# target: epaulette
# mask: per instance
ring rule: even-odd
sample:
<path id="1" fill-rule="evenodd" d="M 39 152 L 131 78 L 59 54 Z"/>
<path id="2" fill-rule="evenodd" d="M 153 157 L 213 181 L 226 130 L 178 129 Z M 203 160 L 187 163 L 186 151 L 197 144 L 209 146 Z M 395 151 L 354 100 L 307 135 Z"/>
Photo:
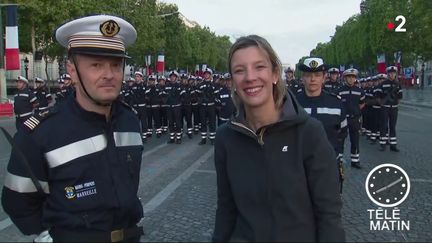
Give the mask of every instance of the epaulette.
<path id="1" fill-rule="evenodd" d="M 120 103 L 135 113 L 135 115 L 138 115 L 138 112 L 135 110 L 137 109 L 135 109 L 123 100 L 120 100 Z"/>
<path id="2" fill-rule="evenodd" d="M 37 112 L 34 114 L 23 123 L 25 129 L 30 132 L 34 130 L 40 123 L 58 112 L 58 106 L 54 106 L 44 111 Z"/>

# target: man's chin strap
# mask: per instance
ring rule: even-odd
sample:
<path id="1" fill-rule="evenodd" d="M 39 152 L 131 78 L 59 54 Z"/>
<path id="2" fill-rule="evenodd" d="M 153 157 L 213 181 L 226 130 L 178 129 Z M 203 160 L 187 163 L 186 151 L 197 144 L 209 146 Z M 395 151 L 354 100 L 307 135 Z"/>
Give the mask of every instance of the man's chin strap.
<path id="1" fill-rule="evenodd" d="M 72 57 L 75 67 L 79 81 L 87 97 L 95 104 L 99 106 L 107 107 L 111 105 L 113 103 L 107 103 L 105 104 L 100 102 L 96 100 L 91 96 L 90 95 L 87 91 L 85 87 L 81 78 L 80 74 L 76 60 L 76 58 L 74 54 L 72 54 Z M 123 62 L 123 71 L 125 67 L 125 62 Z"/>

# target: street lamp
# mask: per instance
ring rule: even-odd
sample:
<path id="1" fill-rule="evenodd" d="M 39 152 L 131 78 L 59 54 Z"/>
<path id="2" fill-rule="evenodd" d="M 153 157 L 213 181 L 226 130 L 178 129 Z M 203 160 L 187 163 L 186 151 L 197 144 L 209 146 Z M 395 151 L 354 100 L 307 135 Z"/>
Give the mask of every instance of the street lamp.
<path id="1" fill-rule="evenodd" d="M 28 78 L 28 67 L 29 61 L 27 57 L 25 57 L 24 62 L 25 74 L 27 80 Z"/>

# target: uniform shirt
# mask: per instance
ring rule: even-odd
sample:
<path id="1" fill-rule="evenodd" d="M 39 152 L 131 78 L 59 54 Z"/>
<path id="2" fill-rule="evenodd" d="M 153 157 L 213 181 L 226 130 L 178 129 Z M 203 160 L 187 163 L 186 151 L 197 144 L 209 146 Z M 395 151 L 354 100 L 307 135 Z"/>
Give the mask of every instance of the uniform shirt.
<path id="1" fill-rule="evenodd" d="M 217 103 L 220 108 L 220 112 L 219 115 L 223 120 L 227 120 L 230 119 L 233 114 L 234 116 L 235 110 L 236 110 L 233 102 L 231 96 L 231 91 L 226 87 L 222 87 L 219 92 L 217 98 Z"/>
<path id="2" fill-rule="evenodd" d="M 170 82 L 166 84 L 164 88 L 164 91 L 167 95 L 167 99 L 166 104 L 170 106 L 171 107 L 176 107 L 181 105 L 180 92 L 182 91 L 181 86 L 179 82 L 173 82 L 175 83 Z"/>
<path id="3" fill-rule="evenodd" d="M 147 106 L 155 108 L 156 107 L 160 107 L 161 98 L 160 98 L 159 94 L 160 92 L 159 87 L 155 86 L 148 86 L 146 91 L 145 94 L 146 96 Z"/>
<path id="4" fill-rule="evenodd" d="M 199 92 L 197 90 L 198 86 L 196 85 L 194 85 L 190 88 L 192 89 L 191 92 L 191 104 L 194 106 L 198 105 L 199 97 Z"/>
<path id="5" fill-rule="evenodd" d="M 159 94 L 161 107 L 169 107 L 168 103 L 167 105 L 168 94 L 165 90 L 166 85 L 157 85 L 157 86 L 159 89 Z"/>
<path id="6" fill-rule="evenodd" d="M 339 88 L 341 88 L 342 84 L 340 81 L 335 81 L 335 82 L 330 80 L 326 82 L 325 81 L 323 89 L 327 92 L 332 94 L 336 94 Z"/>
<path id="7" fill-rule="evenodd" d="M 364 104 L 365 99 L 365 95 L 363 90 L 360 88 L 356 86 L 343 85 L 337 92 L 337 93 L 342 99 L 342 101 L 344 105 L 347 116 L 351 118 L 360 116 L 361 115 L 361 111 L 359 105 Z"/>
<path id="8" fill-rule="evenodd" d="M 137 83 L 132 86 L 132 101 L 134 105 L 134 107 L 145 107 L 146 105 L 145 95 L 146 87 L 143 82 L 141 83 Z"/>
<path id="9" fill-rule="evenodd" d="M 39 88 L 34 91 L 34 95 L 37 97 L 38 103 L 38 108 L 47 108 L 52 99 L 52 97 L 50 93 L 43 87 L 44 88 Z"/>
<path id="10" fill-rule="evenodd" d="M 37 98 L 32 91 L 31 92 L 29 88 L 25 88 L 21 90 L 18 90 L 14 97 L 14 111 L 15 115 L 20 116 L 25 116 L 25 114 L 30 115 L 32 115 L 31 114 L 33 110 L 33 105 L 37 100 Z"/>
<path id="11" fill-rule="evenodd" d="M 46 229 L 54 227 L 77 230 L 81 229 L 110 231 L 124 227 L 129 227 L 137 223 L 143 216 L 142 206 L 137 196 L 141 159 L 143 148 L 139 121 L 130 108 L 117 101 L 113 102 L 111 120 L 107 122 L 105 116 L 82 109 L 73 97 L 69 97 L 65 102 L 27 120 L 24 124 L 26 129 L 19 130 L 14 138 L 17 147 L 13 148 L 7 169 L 2 197 L 3 208 L 20 230 L 25 234 L 37 234 Z M 38 193 L 19 157 L 17 150 L 21 151 L 27 159 L 31 169 L 42 186 L 44 195 Z M 52 136 L 48 134 L 61 134 L 61 136 Z"/>
<path id="12" fill-rule="evenodd" d="M 181 85 L 181 90 L 180 94 L 181 104 L 184 105 L 191 105 L 192 101 L 192 93 L 194 93 L 194 89 L 189 85 Z"/>
<path id="13" fill-rule="evenodd" d="M 200 103 L 203 105 L 214 105 L 216 101 L 216 97 L 219 92 L 219 88 L 218 90 L 215 85 L 209 80 L 205 80 L 199 84 L 197 91 L 199 93 L 200 97 Z"/>
<path id="14" fill-rule="evenodd" d="M 400 84 L 394 81 L 387 79 L 381 83 L 375 91 L 377 95 L 381 100 L 381 104 L 384 106 L 397 106 L 399 102 L 399 100 L 403 98 L 402 92 L 402 88 Z"/>
<path id="15" fill-rule="evenodd" d="M 286 84 L 287 90 L 292 90 L 290 91 L 294 93 L 295 94 L 296 94 L 298 90 L 302 88 L 301 82 L 295 79 L 291 79 L 293 80 L 286 80 Z"/>
<path id="16" fill-rule="evenodd" d="M 323 91 L 320 96 L 312 97 L 307 96 L 305 92 L 300 93 L 296 96 L 298 101 L 308 114 L 320 121 L 323 125 L 327 135 L 327 137 L 330 142 L 336 151 L 338 144 L 338 138 L 340 138 L 345 130 L 347 125 L 346 115 L 344 106 L 340 97 Z"/>

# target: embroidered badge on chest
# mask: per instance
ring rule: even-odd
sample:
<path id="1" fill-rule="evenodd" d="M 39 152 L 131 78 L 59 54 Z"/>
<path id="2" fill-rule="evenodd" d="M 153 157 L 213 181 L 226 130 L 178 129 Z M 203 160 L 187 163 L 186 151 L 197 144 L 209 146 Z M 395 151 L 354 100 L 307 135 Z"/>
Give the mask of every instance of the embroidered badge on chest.
<path id="1" fill-rule="evenodd" d="M 67 187 L 65 188 L 66 194 L 66 198 L 68 199 L 72 199 L 77 198 L 77 199 L 97 194 L 96 186 L 94 181 L 90 181 L 82 184 L 78 184 L 72 187 Z"/>

